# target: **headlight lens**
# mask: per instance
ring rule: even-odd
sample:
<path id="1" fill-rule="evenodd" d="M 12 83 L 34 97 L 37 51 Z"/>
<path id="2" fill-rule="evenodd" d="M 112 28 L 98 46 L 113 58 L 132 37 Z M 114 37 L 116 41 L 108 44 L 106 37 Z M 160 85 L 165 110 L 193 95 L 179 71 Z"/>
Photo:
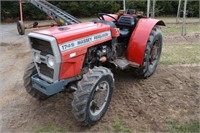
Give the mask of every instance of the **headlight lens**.
<path id="1" fill-rule="evenodd" d="M 40 58 L 40 54 L 35 52 L 34 55 L 34 61 L 40 63 L 41 62 Z"/>
<path id="2" fill-rule="evenodd" d="M 52 68 L 54 67 L 55 61 L 54 63 L 54 58 L 50 57 L 48 57 L 47 60 L 47 65 Z"/>

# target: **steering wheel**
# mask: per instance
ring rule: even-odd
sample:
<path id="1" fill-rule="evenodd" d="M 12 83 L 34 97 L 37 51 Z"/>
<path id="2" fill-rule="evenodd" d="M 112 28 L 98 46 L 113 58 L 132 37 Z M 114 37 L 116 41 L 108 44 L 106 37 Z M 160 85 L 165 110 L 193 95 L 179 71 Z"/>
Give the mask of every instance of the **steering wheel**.
<path id="1" fill-rule="evenodd" d="M 99 12 L 98 17 L 100 20 L 105 20 L 104 16 L 107 16 L 113 19 L 114 19 L 115 22 L 117 22 L 117 19 L 110 15 L 105 13 L 100 13 Z"/>

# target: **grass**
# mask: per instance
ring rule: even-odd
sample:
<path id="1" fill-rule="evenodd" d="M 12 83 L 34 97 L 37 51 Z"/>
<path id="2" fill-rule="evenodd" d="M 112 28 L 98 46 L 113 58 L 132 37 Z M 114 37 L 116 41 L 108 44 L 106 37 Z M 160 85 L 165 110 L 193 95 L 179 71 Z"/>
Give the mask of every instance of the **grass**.
<path id="1" fill-rule="evenodd" d="M 169 128 L 169 132 L 173 132 L 175 133 L 177 132 L 192 133 L 196 132 L 194 133 L 200 132 L 200 122 L 196 120 L 191 120 L 185 123 L 181 124 L 181 123 L 169 120 L 165 122 L 167 123 L 165 124 L 169 125 L 170 129 Z"/>
<path id="2" fill-rule="evenodd" d="M 39 129 L 35 130 L 35 133 L 49 132 L 64 132 L 64 129 L 59 129 L 55 126 L 51 124 L 48 124 L 43 127 Z"/>
<path id="3" fill-rule="evenodd" d="M 196 64 L 200 63 L 200 44 L 190 44 L 192 45 L 184 44 L 167 44 L 169 45 L 164 45 L 161 57 L 160 64 L 172 65 L 173 64 Z"/>
<path id="4" fill-rule="evenodd" d="M 131 130 L 126 127 L 127 123 L 127 122 L 123 120 L 119 120 L 115 122 L 112 126 L 114 130 L 114 132 L 120 132 L 127 133 L 131 133 Z"/>
<path id="5" fill-rule="evenodd" d="M 175 64 L 199 64 L 200 62 L 200 45 L 198 41 L 199 40 L 188 42 L 191 40 L 184 40 L 183 37 L 180 41 L 176 40 L 175 39 L 173 44 L 173 40 L 168 41 L 170 39 L 166 37 L 171 37 L 169 38 L 173 39 L 173 36 L 178 36 L 176 37 L 181 38 L 181 34 L 182 28 L 181 24 L 168 24 L 171 23 L 176 22 L 176 18 L 166 18 L 162 17 L 164 18 L 157 18 L 162 20 L 167 23 L 168 23 L 167 26 L 162 28 L 163 36 L 167 38 L 164 41 L 163 49 L 160 62 L 162 64 L 170 65 Z M 200 30 L 200 25 L 197 23 L 193 23 L 195 24 L 188 24 L 186 30 L 187 35 L 191 36 L 195 36 L 195 34 L 198 35 Z M 188 17 L 187 22 L 199 22 L 199 19 L 197 18 L 189 18 Z M 192 39 L 194 37 L 191 37 L 191 38 Z"/>
<path id="6" fill-rule="evenodd" d="M 162 32 L 163 30 L 164 35 L 170 35 L 168 36 L 175 34 L 179 34 L 180 35 L 182 30 L 182 26 L 180 25 L 167 25 L 166 27 L 162 28 Z M 194 25 L 188 25 L 186 28 L 186 32 L 189 33 L 199 33 L 200 29 L 200 26 Z"/>
<path id="7" fill-rule="evenodd" d="M 166 23 L 176 23 L 176 17 L 156 17 L 156 19 L 158 19 L 162 20 Z M 186 22 L 188 23 L 195 22 L 199 22 L 199 18 L 186 18 Z M 180 24 L 182 22 L 182 18 L 180 18 L 179 21 Z"/>

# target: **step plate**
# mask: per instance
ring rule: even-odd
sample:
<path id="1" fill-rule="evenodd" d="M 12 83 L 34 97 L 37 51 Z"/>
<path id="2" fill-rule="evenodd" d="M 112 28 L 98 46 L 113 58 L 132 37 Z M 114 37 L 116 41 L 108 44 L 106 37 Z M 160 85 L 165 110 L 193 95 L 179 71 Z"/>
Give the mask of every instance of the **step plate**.
<path id="1" fill-rule="evenodd" d="M 128 60 L 124 59 L 117 59 L 114 61 L 112 62 L 119 67 L 119 68 L 123 70 L 127 68 L 130 64 Z"/>

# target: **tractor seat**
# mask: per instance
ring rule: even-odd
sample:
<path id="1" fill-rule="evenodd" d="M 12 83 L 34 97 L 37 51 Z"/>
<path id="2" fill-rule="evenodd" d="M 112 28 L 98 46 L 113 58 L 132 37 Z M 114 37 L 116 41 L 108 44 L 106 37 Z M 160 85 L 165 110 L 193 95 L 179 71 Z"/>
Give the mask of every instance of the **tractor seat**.
<path id="1" fill-rule="evenodd" d="M 120 27 L 120 36 L 122 37 L 126 37 L 130 36 L 131 33 L 135 24 L 135 19 L 131 16 L 121 16 L 118 21 L 117 26 L 119 29 Z"/>
<path id="2" fill-rule="evenodd" d="M 120 29 L 120 35 L 123 37 L 127 37 L 129 35 L 130 31 L 128 29 L 124 28 L 125 29 Z"/>

